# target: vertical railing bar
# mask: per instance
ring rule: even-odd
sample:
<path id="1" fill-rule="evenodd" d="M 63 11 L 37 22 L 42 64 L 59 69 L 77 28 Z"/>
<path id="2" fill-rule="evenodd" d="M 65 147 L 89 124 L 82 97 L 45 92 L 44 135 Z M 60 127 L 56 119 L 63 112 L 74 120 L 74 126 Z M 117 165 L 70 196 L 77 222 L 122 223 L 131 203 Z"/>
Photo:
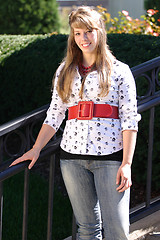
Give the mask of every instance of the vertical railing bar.
<path id="1" fill-rule="evenodd" d="M 54 187 L 55 171 L 55 154 L 52 154 L 50 158 L 50 166 L 49 183 L 49 188 L 48 205 L 48 217 L 47 234 L 47 240 L 52 240 L 53 226 L 53 205 L 54 191 Z"/>
<path id="2" fill-rule="evenodd" d="M 152 95 L 155 95 L 156 81 L 156 71 L 155 67 L 152 71 L 151 75 L 152 81 Z"/>
<path id="3" fill-rule="evenodd" d="M 22 235 L 22 240 L 27 240 L 27 235 L 28 219 L 28 201 L 29 193 L 28 195 L 29 189 L 29 170 L 27 169 L 25 169 L 24 176 L 24 193 L 23 208 L 23 220 Z"/>
<path id="4" fill-rule="evenodd" d="M 0 182 L 0 240 L 2 240 L 2 229 L 3 215 L 3 182 Z M 3 159 L 3 137 L 0 137 L 0 164 L 2 163 Z"/>
<path id="5" fill-rule="evenodd" d="M 146 197 L 146 207 L 148 208 L 150 206 L 151 192 L 151 188 L 152 172 L 152 160 L 153 146 L 154 130 L 154 117 L 155 109 L 153 106 L 150 110 L 149 128 L 149 140 L 148 151 L 148 155 L 147 172 L 147 180 Z"/>
<path id="6" fill-rule="evenodd" d="M 72 240 L 76 240 L 77 232 L 77 228 L 76 219 L 74 214 L 73 212 L 72 223 Z"/>
<path id="7" fill-rule="evenodd" d="M 153 147 L 154 129 L 154 119 L 155 109 L 154 107 L 150 109 L 149 127 L 149 136 L 148 153 L 147 171 L 147 180 L 146 197 L 146 207 L 148 208 L 150 205 L 151 196 L 151 192 L 152 170 L 152 161 Z M 152 85 L 151 94 L 154 95 L 155 95 L 155 68 L 153 68 L 151 73 Z"/>
<path id="8" fill-rule="evenodd" d="M 3 215 L 3 182 L 1 182 L 0 185 L 0 240 L 2 240 L 2 229 Z"/>
<path id="9" fill-rule="evenodd" d="M 28 207 L 29 191 L 29 171 L 28 169 L 29 168 L 25 169 L 24 174 L 24 189 L 23 206 L 23 217 L 22 234 L 22 240 L 27 240 L 27 236 L 28 220 Z M 27 125 L 26 130 L 26 135 L 27 145 L 26 150 L 29 150 L 30 146 L 29 128 L 29 125 Z"/>

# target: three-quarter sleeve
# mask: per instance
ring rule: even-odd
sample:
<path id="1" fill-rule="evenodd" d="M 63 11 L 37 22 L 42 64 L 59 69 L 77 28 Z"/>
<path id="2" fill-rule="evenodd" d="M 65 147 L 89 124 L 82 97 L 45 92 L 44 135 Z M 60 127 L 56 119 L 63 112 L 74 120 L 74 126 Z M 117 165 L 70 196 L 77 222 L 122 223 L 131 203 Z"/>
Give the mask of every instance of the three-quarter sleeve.
<path id="1" fill-rule="evenodd" d="M 121 75 L 119 83 L 119 117 L 121 121 L 121 130 L 134 130 L 138 131 L 138 121 L 140 121 L 141 117 L 141 115 L 137 113 L 137 106 L 136 91 L 136 87 L 134 78 L 130 69 L 127 65 L 123 65 L 125 66 L 123 70 L 121 68 Z"/>
<path id="2" fill-rule="evenodd" d="M 58 94 L 57 89 L 56 90 L 57 86 L 58 76 L 60 72 L 63 65 L 61 65 L 57 70 L 55 77 L 54 90 L 53 88 L 52 99 L 49 108 L 47 111 L 47 115 L 43 123 L 44 124 L 50 125 L 52 127 L 57 131 L 59 128 L 62 122 L 65 117 L 65 113 L 67 108 L 66 104 L 63 102 L 62 101 Z"/>

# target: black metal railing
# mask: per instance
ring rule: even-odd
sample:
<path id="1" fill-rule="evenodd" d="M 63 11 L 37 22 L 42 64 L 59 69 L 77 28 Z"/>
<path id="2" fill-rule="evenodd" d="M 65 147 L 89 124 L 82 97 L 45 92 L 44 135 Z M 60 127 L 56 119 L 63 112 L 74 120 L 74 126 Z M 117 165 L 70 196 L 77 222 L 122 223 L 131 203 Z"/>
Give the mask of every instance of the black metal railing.
<path id="1" fill-rule="evenodd" d="M 6 124 L 0 126 L 0 196 L 1 200 L 0 213 L 0 239 L 2 239 L 2 227 L 3 205 L 3 181 L 11 177 L 24 170 L 24 185 L 23 208 L 23 213 L 22 236 L 22 240 L 27 240 L 27 233 L 28 211 L 29 184 L 29 173 L 28 166 L 30 161 L 23 162 L 15 166 L 9 167 L 13 160 L 20 156 L 26 151 L 31 148 L 35 140 L 34 135 L 34 129 L 43 121 L 48 105 L 45 106 L 37 110 L 23 116 Z M 60 143 L 61 139 L 61 133 L 60 135 L 61 129 L 47 145 L 40 154 L 39 161 L 45 157 L 48 156 L 50 159 L 49 187 L 48 208 L 48 215 L 47 236 L 47 240 L 52 240 L 52 227 L 53 205 L 54 183 L 55 161 L 55 155 Z M 20 146 L 15 153 L 11 152 L 10 142 L 10 138 L 12 138 L 12 134 L 16 135 L 16 138 L 19 138 Z M 4 161 L 3 159 L 8 159 Z"/>
<path id="2" fill-rule="evenodd" d="M 138 112 L 141 113 L 147 111 L 149 111 L 149 127 L 148 131 L 149 131 L 148 137 L 149 135 L 148 144 L 146 150 L 147 152 L 148 150 L 147 165 L 147 170 L 146 191 L 146 199 L 145 203 L 141 206 L 137 207 L 135 211 L 134 212 L 131 208 L 130 215 L 131 223 L 152 213 L 159 209 L 160 209 L 160 195 L 154 202 L 151 198 L 151 186 L 152 178 L 153 148 L 154 134 L 155 112 L 155 107 L 159 105 L 160 105 L 160 57 L 158 57 L 151 60 L 132 68 L 132 71 L 138 85 L 138 79 L 141 78 L 145 79 L 148 83 L 148 91 L 142 96 L 138 96 Z"/>
<path id="3" fill-rule="evenodd" d="M 3 182 L 7 179 L 24 170 L 24 180 L 23 215 L 22 240 L 27 240 L 27 231 L 28 209 L 29 183 L 29 171 L 27 167 L 29 163 L 29 161 L 24 162 L 10 168 L 8 167 L 12 161 L 31 147 L 35 141 L 34 132 L 42 122 L 45 116 L 48 105 L 47 105 L 39 109 L 10 122 L 0 126 L 0 199 L 0 240 L 2 240 L 2 226 L 3 204 Z M 130 214 L 131 223 L 133 222 L 159 209 L 160 209 L 160 197 L 152 203 L 151 194 L 152 168 L 153 142 L 153 138 L 155 107 L 160 105 L 160 66 L 160 57 L 159 57 L 132 68 L 132 72 L 138 84 L 138 79 L 142 77 L 146 79 L 149 85 L 148 90 L 143 96 L 138 96 L 138 109 L 139 113 L 146 111 L 150 111 L 149 128 L 148 159 L 147 171 L 146 196 L 146 201 L 143 206 L 137 207 L 136 210 L 131 209 Z M 51 240 L 52 238 L 53 194 L 54 182 L 55 160 L 56 151 L 59 149 L 61 138 L 62 129 L 60 129 L 51 141 L 46 146 L 42 151 L 40 155 L 39 161 L 47 155 L 50 159 L 49 193 L 48 206 L 48 215 L 47 240 Z M 18 149 L 12 149 L 9 143 L 14 133 L 19 140 Z M 74 217 L 73 218 L 72 239 L 76 240 L 76 226 Z"/>

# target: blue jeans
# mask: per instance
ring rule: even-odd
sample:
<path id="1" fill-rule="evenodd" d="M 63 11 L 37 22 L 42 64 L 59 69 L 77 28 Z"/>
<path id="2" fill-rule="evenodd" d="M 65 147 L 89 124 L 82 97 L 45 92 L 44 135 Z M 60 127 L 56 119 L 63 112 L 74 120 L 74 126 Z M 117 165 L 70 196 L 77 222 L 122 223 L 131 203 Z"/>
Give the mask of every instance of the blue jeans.
<path id="1" fill-rule="evenodd" d="M 122 193 L 117 192 L 116 177 L 118 169 L 121 163 L 117 161 L 107 161 L 85 160 L 61 160 L 61 169 L 63 177 L 66 187 L 71 203 L 76 219 L 78 226 L 78 240 L 95 240 L 97 239 L 102 240 L 102 224 L 104 230 L 105 240 L 124 240 L 128 239 L 129 229 L 129 205 L 130 191 L 129 189 Z"/>

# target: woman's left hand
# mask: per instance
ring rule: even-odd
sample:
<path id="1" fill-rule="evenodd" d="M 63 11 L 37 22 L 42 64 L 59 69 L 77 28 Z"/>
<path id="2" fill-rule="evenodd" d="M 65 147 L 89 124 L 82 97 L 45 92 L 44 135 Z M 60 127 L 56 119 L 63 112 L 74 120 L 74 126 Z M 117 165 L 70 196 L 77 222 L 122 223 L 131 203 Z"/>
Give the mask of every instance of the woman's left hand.
<path id="1" fill-rule="evenodd" d="M 128 164 L 124 164 L 126 165 L 121 165 L 117 173 L 116 182 L 117 186 L 119 183 L 119 186 L 115 189 L 119 192 L 123 192 L 129 188 L 130 188 L 132 184 L 131 175 L 131 166 Z"/>

